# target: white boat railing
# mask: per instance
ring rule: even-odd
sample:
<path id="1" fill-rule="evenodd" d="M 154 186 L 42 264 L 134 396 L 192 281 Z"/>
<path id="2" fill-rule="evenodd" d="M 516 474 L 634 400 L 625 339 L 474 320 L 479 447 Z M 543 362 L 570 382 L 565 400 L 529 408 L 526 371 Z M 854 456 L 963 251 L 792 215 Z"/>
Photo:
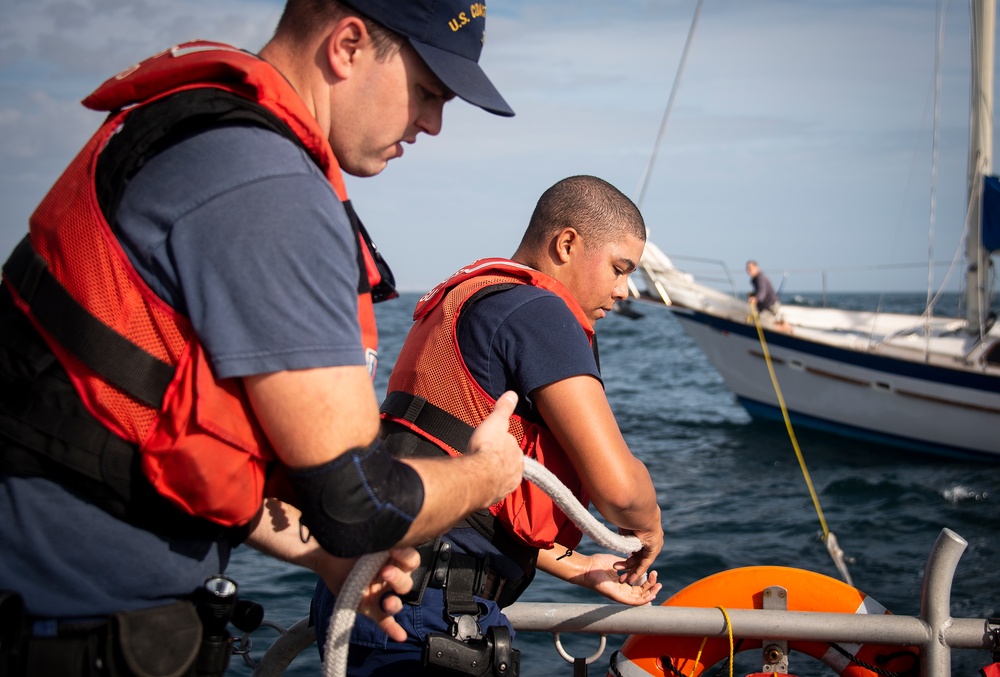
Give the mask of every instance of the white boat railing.
<path id="1" fill-rule="evenodd" d="M 675 254 L 667 255 L 652 242 L 647 241 L 646 249 L 640 261 L 641 272 L 652 281 L 675 272 L 668 280 L 675 284 L 682 279 L 687 279 L 691 283 L 729 294 L 738 299 L 745 299 L 747 289 L 737 282 L 731 270 L 724 260 L 714 258 Z M 798 289 L 809 288 L 810 282 L 818 276 L 822 297 L 822 307 L 828 307 L 829 277 L 831 273 L 849 273 L 855 283 L 858 273 L 897 270 L 914 270 L 931 268 L 953 268 L 954 261 L 942 261 L 929 262 L 891 263 L 845 266 L 833 266 L 780 269 L 780 288 L 792 275 L 796 276 Z M 674 260 L 693 263 L 682 268 L 675 265 Z M 880 288 L 880 284 L 872 283 L 872 289 Z M 777 275 L 777 271 L 772 271 L 772 275 Z"/>
<path id="2" fill-rule="evenodd" d="M 504 610 L 517 632 L 553 632 L 557 641 L 561 633 L 591 633 L 605 637 L 612 634 L 632 634 L 726 638 L 730 627 L 735 638 L 813 641 L 919 647 L 920 653 L 920 677 L 951 677 L 951 653 L 953 649 L 995 650 L 1000 644 L 1000 619 L 951 618 L 951 588 L 958 562 L 967 545 L 963 538 L 949 529 L 943 529 L 934 545 L 925 567 L 919 616 L 856 614 L 755 609 L 727 609 L 728 627 L 725 614 L 717 608 L 701 608 L 654 606 L 630 607 L 614 604 L 575 604 L 517 603 Z M 316 640 L 306 618 L 302 619 L 281 635 L 255 667 L 254 677 L 279 677 L 295 657 Z M 587 659 L 591 663 L 599 658 L 598 654 Z"/>
<path id="3" fill-rule="evenodd" d="M 706 267 L 684 266 L 684 272 L 690 275 L 701 284 L 723 291 L 728 287 L 728 292 L 735 298 L 746 298 L 745 290 L 738 286 L 735 278 L 729 267 L 723 260 L 703 257 L 683 255 L 671 255 L 671 258 L 680 261 L 688 261 L 703 265 Z"/>

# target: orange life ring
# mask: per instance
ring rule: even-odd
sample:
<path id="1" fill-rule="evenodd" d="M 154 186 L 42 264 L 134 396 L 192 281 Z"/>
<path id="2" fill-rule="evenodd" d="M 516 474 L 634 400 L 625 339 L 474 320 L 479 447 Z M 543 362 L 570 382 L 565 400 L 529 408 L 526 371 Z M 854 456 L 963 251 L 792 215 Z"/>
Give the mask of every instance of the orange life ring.
<path id="1" fill-rule="evenodd" d="M 854 614 L 890 614 L 881 604 L 845 583 L 821 574 L 800 569 L 772 566 L 758 566 L 728 570 L 702 579 L 684 588 L 664 602 L 663 606 L 690 607 L 722 607 L 726 609 L 763 609 L 763 590 L 770 586 L 781 586 L 787 590 L 786 604 L 789 611 L 816 611 Z M 729 657 L 729 639 L 655 635 L 631 635 L 612 659 L 609 677 L 686 676 L 694 677 Z M 878 645 L 840 644 L 841 648 L 857 658 L 860 663 L 878 667 L 885 674 L 915 674 L 918 662 L 918 648 L 908 647 L 886 651 L 886 647 Z M 788 649 L 809 655 L 827 664 L 838 674 L 851 677 L 873 677 L 879 674 L 852 661 L 827 643 L 811 641 L 788 641 Z M 744 640 L 738 651 L 762 648 L 761 640 Z M 674 669 L 664 665 L 669 659 Z"/>

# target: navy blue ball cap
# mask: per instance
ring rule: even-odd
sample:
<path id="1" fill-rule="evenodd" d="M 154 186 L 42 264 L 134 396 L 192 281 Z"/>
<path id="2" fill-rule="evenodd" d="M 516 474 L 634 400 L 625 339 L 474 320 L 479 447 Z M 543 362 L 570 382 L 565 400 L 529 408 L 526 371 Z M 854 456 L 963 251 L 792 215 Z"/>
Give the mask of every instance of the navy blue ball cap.
<path id="1" fill-rule="evenodd" d="M 345 4 L 385 27 L 405 37 L 430 69 L 448 88 L 461 98 L 492 113 L 503 116 L 513 116 L 514 112 L 495 88 L 478 64 L 485 39 L 486 3 L 467 0 L 340 0 Z"/>

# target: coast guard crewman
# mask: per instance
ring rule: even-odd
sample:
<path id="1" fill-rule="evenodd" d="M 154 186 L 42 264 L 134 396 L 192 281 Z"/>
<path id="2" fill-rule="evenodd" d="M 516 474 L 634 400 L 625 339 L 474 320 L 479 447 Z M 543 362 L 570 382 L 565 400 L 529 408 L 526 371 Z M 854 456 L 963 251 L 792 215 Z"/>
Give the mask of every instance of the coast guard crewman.
<path id="1" fill-rule="evenodd" d="M 414 313 L 415 321 L 392 371 L 382 409 L 387 448 L 402 458 L 433 458 L 464 453 L 474 427 L 490 412 L 497 397 L 512 389 L 520 398 L 510 424 L 524 451 L 559 477 L 585 505 L 588 500 L 623 533 L 637 535 L 643 547 L 624 561 L 612 554 L 583 555 L 574 551 L 582 533 L 540 490 L 526 481 L 499 504 L 477 514 L 421 548 L 422 567 L 414 579 L 416 591 L 396 618 L 409 634 L 402 643 L 363 618 L 355 624 L 348 661 L 350 675 L 419 674 L 423 665 L 446 666 L 479 650 L 478 664 L 513 663 L 508 640 L 513 631 L 500 610 L 514 601 L 530 583 L 537 568 L 626 604 L 648 604 L 660 588 L 654 571 L 641 581 L 664 544 L 655 489 L 645 465 L 633 456 L 618 427 L 602 386 L 593 325 L 628 295 L 627 277 L 636 269 L 647 235 L 639 209 L 616 188 L 594 176 L 576 176 L 561 180 L 541 195 L 513 259 L 482 259 L 462 269 L 421 298 Z M 321 583 L 314 598 L 313 615 L 321 650 L 335 597 Z"/>
<path id="2" fill-rule="evenodd" d="M 372 303 L 393 296 L 392 278 L 347 198 L 341 173 L 374 177 L 420 135 L 441 132 L 443 104 L 456 95 L 499 116 L 514 114 L 477 65 L 485 31 L 485 4 L 460 0 L 287 0 L 277 31 L 258 56 L 227 45 L 195 41 L 166 50 L 110 79 L 83 102 L 111 114 L 33 213 L 29 234 L 4 263 L 0 305 L 0 588 L 0 629 L 0 671 L 34 675 L 189 674 L 197 659 L 202 632 L 192 599 L 207 578 L 226 570 L 231 546 L 244 541 L 274 556 L 310 567 L 337 589 L 351 563 L 337 558 L 426 541 L 475 510 L 491 505 L 519 484 L 524 461 L 506 426 L 516 398 L 508 394 L 474 435 L 471 454 L 460 459 L 395 460 L 376 443 L 379 418 L 371 377 L 377 344 Z M 403 547 L 370 586 L 363 609 L 394 637 L 404 634 L 389 615 L 401 602 L 385 593 L 409 591 L 417 552 Z"/>

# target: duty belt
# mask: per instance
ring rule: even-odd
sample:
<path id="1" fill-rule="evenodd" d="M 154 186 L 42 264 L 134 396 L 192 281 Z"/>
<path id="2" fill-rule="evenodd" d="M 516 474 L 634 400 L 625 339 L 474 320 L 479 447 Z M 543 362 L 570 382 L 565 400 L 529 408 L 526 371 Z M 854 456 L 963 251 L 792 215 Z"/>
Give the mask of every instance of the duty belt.
<path id="1" fill-rule="evenodd" d="M 427 587 L 443 589 L 447 612 L 452 615 L 467 614 L 478 615 L 479 607 L 475 597 L 496 602 L 503 606 L 505 588 L 519 588 L 490 568 L 488 556 L 481 558 L 456 551 L 451 543 L 438 539 L 417 548 L 421 556 L 421 565 L 412 574 L 414 588 L 403 600 L 414 605 L 419 605 Z"/>
<path id="2" fill-rule="evenodd" d="M 33 634 L 36 624 L 26 615 L 23 602 L 17 593 L 0 590 L 0 674 L 16 677 L 31 677 L 35 675 L 58 675 L 68 677 L 158 677 L 166 675 L 194 675 L 202 638 L 202 625 L 193 603 L 182 601 L 164 606 L 127 612 L 119 612 L 107 619 L 90 622 L 42 622 L 43 634 Z M 205 674 L 221 675 L 222 671 Z"/>
<path id="3" fill-rule="evenodd" d="M 232 594 L 221 597 L 212 584 L 223 576 L 211 577 L 191 598 L 156 607 L 117 612 L 106 618 L 83 621 L 62 621 L 32 618 L 27 614 L 22 596 L 17 592 L 0 590 L 0 677 L 34 677 L 38 675 L 57 675 L 64 677 L 222 677 L 229 663 L 232 640 L 227 628 L 230 623 L 243 632 L 252 632 L 262 623 L 264 611 L 260 605 Z"/>

